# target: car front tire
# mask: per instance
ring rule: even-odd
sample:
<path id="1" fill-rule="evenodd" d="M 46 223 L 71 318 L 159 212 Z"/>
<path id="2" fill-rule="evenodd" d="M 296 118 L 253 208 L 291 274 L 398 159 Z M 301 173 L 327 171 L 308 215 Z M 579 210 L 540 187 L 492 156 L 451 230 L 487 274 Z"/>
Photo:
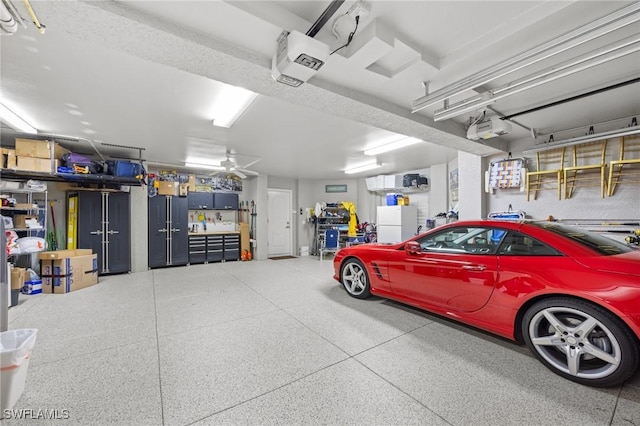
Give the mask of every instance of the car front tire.
<path id="1" fill-rule="evenodd" d="M 621 320 L 608 311 L 590 302 L 567 298 L 551 298 L 535 303 L 525 313 L 522 324 L 522 334 L 528 347 L 542 363 L 557 374 L 580 384 L 598 387 L 612 387 L 620 384 L 630 377 L 636 371 L 640 358 L 637 339 Z"/>
<path id="2" fill-rule="evenodd" d="M 353 259 L 347 259 L 342 266 L 341 271 L 341 281 L 345 289 L 350 296 L 360 299 L 364 299 L 370 297 L 370 284 L 368 275 L 364 266 L 359 260 L 351 258 Z"/>

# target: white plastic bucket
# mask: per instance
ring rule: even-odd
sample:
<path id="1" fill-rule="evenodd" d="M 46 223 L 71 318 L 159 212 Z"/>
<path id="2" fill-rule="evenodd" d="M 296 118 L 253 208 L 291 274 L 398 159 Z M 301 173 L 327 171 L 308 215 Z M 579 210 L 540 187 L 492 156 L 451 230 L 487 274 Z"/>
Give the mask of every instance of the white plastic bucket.
<path id="1" fill-rule="evenodd" d="M 31 354 L 34 347 L 37 333 L 37 329 L 19 329 L 0 332 L 0 419 L 5 409 L 12 409 L 22 394 L 24 389 Z"/>

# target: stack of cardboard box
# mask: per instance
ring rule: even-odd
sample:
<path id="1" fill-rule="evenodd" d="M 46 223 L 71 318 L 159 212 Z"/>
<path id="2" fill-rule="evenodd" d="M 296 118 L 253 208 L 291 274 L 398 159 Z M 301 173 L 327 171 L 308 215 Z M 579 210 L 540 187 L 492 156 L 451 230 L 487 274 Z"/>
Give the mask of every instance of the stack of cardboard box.
<path id="1" fill-rule="evenodd" d="M 16 138 L 15 151 L 15 155 L 17 159 L 16 170 L 50 173 L 56 173 L 59 161 L 63 154 L 70 152 L 62 147 L 57 143 L 49 141 L 36 140 Z"/>
<path id="2" fill-rule="evenodd" d="M 42 280 L 42 289 L 43 293 L 66 293 L 88 287 L 98 283 L 98 274 L 97 255 L 92 253 L 91 249 L 76 249 L 74 250 L 63 250 L 44 252 L 39 253 L 38 257 L 40 261 L 41 276 Z"/>

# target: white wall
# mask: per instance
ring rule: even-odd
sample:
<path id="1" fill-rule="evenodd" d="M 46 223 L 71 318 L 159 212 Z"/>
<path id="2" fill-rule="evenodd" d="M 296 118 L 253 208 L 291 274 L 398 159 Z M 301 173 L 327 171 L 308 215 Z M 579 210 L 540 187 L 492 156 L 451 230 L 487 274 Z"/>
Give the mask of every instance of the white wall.
<path id="1" fill-rule="evenodd" d="M 526 211 L 528 218 L 537 219 L 547 219 L 549 215 L 561 220 L 580 219 L 601 219 L 605 220 L 622 219 L 640 219 L 640 183 L 617 185 L 614 196 L 601 198 L 599 187 L 577 187 L 571 199 L 558 199 L 556 190 L 545 190 L 538 193 L 537 200 L 526 201 L 526 193 L 515 189 L 497 189 L 494 194 L 486 194 L 488 213 L 494 211 L 507 211 L 509 204 L 516 210 Z M 511 144 L 513 158 L 523 157 L 522 151 L 531 148 L 531 141 L 522 141 Z M 607 162 L 618 155 L 618 140 L 611 140 L 608 146 L 607 153 Z M 533 169 L 535 165 L 535 154 L 526 156 L 529 168 Z M 488 160 L 501 160 L 505 157 L 495 156 Z"/>
<path id="2" fill-rule="evenodd" d="M 482 177 L 486 168 L 482 157 L 476 155 L 463 152 L 459 152 L 457 165 L 458 173 L 458 214 L 460 220 L 468 220 L 479 219 L 486 217 L 485 208 L 485 197 Z"/>
<path id="3" fill-rule="evenodd" d="M 301 246 L 311 246 L 315 229 L 313 223 L 304 221 L 304 212 L 306 208 L 315 208 L 316 203 L 338 203 L 344 201 L 354 202 L 356 205 L 356 211 L 359 218 L 362 222 L 361 213 L 361 205 L 366 204 L 366 200 L 360 200 L 358 195 L 362 192 L 359 186 L 364 183 L 364 180 L 352 179 L 341 179 L 339 180 L 301 180 L 298 182 L 297 225 L 298 235 L 297 244 L 294 244 L 297 252 Z M 347 185 L 347 192 L 343 193 L 326 193 L 325 185 Z M 303 215 L 298 214 L 301 207 Z"/>

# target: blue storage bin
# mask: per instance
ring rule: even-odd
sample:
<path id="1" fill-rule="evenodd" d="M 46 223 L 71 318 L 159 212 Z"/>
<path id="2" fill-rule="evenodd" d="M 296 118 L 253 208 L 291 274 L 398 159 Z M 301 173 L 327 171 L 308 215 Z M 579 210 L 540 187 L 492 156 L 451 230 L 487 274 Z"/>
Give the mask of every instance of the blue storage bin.
<path id="1" fill-rule="evenodd" d="M 398 198 L 400 195 L 401 194 L 394 193 L 390 193 L 386 195 L 386 202 L 388 206 L 391 206 L 398 205 Z"/>

